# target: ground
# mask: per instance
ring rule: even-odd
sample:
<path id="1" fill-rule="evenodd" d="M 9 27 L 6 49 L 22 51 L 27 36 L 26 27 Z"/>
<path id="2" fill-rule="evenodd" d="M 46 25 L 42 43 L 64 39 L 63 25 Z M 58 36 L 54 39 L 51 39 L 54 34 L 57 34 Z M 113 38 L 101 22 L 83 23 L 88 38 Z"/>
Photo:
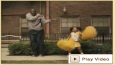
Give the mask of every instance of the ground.
<path id="1" fill-rule="evenodd" d="M 68 59 L 66 55 L 50 55 L 42 57 L 38 57 L 26 56 L 9 56 L 8 49 L 9 48 L 2 48 L 1 50 L 2 54 L 1 58 L 2 62 L 0 63 L 5 64 L 15 64 L 13 63 L 18 64 L 67 64 L 68 63 Z"/>

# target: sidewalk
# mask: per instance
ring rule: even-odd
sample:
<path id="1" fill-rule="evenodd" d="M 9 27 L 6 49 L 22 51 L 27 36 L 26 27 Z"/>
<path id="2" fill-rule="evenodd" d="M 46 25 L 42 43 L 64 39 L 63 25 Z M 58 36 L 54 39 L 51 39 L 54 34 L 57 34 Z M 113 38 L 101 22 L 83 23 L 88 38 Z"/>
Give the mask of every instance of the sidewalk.
<path id="1" fill-rule="evenodd" d="M 9 52 L 8 54 L 8 48 L 1 48 L 1 52 L 2 56 L 1 54 L 1 60 L 10 60 L 11 62 L 11 60 L 15 61 L 26 60 L 38 60 L 36 61 L 41 60 L 68 60 L 67 56 L 65 55 L 50 55 L 42 57 L 38 57 L 26 56 L 8 56 Z"/>

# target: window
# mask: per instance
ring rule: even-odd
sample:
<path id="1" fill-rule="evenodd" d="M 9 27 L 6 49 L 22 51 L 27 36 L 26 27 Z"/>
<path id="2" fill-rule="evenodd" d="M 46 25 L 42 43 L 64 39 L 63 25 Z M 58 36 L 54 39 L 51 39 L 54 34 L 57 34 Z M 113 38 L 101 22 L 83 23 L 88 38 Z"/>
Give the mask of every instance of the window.
<path id="1" fill-rule="evenodd" d="M 21 18 L 21 36 L 24 36 L 22 37 L 27 36 L 29 29 L 28 31 L 27 20 L 26 18 Z"/>
<path id="2" fill-rule="evenodd" d="M 108 31 L 112 30 L 110 28 L 110 16 L 92 16 L 92 24 L 97 30 L 99 34 L 102 33 L 111 33 Z"/>
<path id="3" fill-rule="evenodd" d="M 65 17 L 61 18 L 61 33 L 69 33 L 70 32 L 70 28 L 73 27 L 80 27 L 80 24 L 79 17 L 72 17 L 74 18 L 70 17 L 63 18 Z"/>

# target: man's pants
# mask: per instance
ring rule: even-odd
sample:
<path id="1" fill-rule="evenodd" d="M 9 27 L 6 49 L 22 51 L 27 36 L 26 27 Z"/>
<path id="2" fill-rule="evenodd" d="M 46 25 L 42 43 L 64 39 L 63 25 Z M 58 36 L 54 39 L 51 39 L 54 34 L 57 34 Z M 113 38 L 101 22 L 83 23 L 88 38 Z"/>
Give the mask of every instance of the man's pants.
<path id="1" fill-rule="evenodd" d="M 32 53 L 33 55 L 37 55 L 39 52 L 39 54 L 43 54 L 44 48 L 44 30 L 43 29 L 38 31 L 36 30 L 31 30 L 30 29 L 29 34 L 31 45 Z"/>

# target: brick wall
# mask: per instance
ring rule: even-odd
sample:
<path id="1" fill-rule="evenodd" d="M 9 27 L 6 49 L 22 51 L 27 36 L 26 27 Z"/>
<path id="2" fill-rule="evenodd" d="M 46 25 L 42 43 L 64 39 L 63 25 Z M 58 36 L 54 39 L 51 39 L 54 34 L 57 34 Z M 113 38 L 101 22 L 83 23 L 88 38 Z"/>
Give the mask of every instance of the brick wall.
<path id="1" fill-rule="evenodd" d="M 1 24 L 1 28 L 3 29 L 1 29 L 2 33 L 19 33 L 20 25 L 19 20 L 19 16 L 2 16 L 2 20 L 3 19 Z"/>
<path id="2" fill-rule="evenodd" d="M 50 4 L 50 18 L 57 18 L 58 20 L 58 21 L 50 23 L 50 33 L 54 33 L 52 32 L 56 33 L 60 31 L 60 23 L 59 19 L 60 21 L 60 16 L 64 15 L 63 14 L 63 7 L 65 6 L 67 10 L 67 15 L 64 16 L 76 15 L 79 15 L 80 16 L 80 20 L 81 24 L 80 22 L 81 25 L 80 26 L 84 29 L 86 26 L 91 25 L 91 15 L 111 15 L 112 17 L 112 2 L 110 1 L 70 1 L 64 2 L 60 1 L 62 2 L 56 1 L 51 1 Z"/>
<path id="3" fill-rule="evenodd" d="M 25 17 L 26 13 L 28 13 L 31 9 L 32 8 L 36 9 L 38 13 L 39 11 L 40 13 L 40 5 L 38 0 L 38 2 L 34 2 L 26 1 L 28 2 L 24 1 L 20 2 L 22 1 L 10 1 L 12 2 L 8 1 L 2 1 L 2 24 L 1 22 L 2 26 L 1 29 L 2 27 L 1 31 L 2 29 L 2 33 L 17 33 L 17 34 L 21 32 L 20 29 L 20 19 L 21 17 Z M 44 16 L 45 14 L 45 4 L 42 4 L 42 12 Z"/>
<path id="4" fill-rule="evenodd" d="M 90 25 L 91 25 L 91 15 L 111 15 L 112 17 L 112 2 L 110 1 L 66 1 L 68 2 L 60 1 L 50 1 L 50 18 L 57 18 L 58 20 L 59 21 L 51 22 L 50 25 L 50 33 L 55 33 L 60 32 L 60 16 L 68 16 L 79 15 L 80 17 L 80 24 L 83 29 L 87 26 Z M 20 33 L 20 21 L 19 21 L 21 16 L 25 16 L 26 13 L 30 11 L 31 8 L 35 8 L 39 13 L 39 2 L 31 2 L 29 1 L 25 2 L 27 1 L 20 2 L 22 1 L 16 2 L 18 1 L 10 2 L 9 1 L 3 2 L 2 0 L 2 33 Z M 63 12 L 63 7 L 65 6 L 67 10 L 67 15 L 64 15 Z M 45 3 L 43 4 L 44 6 L 43 5 L 42 10 L 44 13 L 45 16 Z"/>

